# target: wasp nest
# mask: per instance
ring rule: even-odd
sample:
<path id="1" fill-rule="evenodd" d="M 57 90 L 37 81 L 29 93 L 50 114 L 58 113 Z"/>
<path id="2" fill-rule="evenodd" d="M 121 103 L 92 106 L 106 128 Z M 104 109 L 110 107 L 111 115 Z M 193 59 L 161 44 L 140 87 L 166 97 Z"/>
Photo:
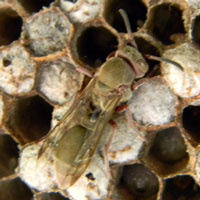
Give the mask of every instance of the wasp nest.
<path id="1" fill-rule="evenodd" d="M 199 29 L 200 21 L 200 1 L 183 0 L 66 0 L 0 0 L 0 7 L 0 142 L 0 200 L 60 200 L 64 199 L 73 200 L 102 200 L 106 199 L 119 200 L 172 200 L 176 199 L 187 200 L 195 200 L 200 199 L 200 69 L 200 33 Z M 149 70 L 143 78 L 138 79 L 132 87 L 131 95 L 127 95 L 125 107 L 127 111 L 113 112 L 112 120 L 104 126 L 103 132 L 91 161 L 86 169 L 76 181 L 68 188 L 63 187 L 59 180 L 62 176 L 66 176 L 64 167 L 65 163 L 58 162 L 62 154 L 64 160 L 70 159 L 79 147 L 76 137 L 83 137 L 84 133 L 78 125 L 66 134 L 59 136 L 59 127 L 66 122 L 62 120 L 68 110 L 73 113 L 76 109 L 73 105 L 74 101 L 81 101 L 80 92 L 86 87 L 94 75 L 122 44 L 122 40 L 128 36 L 122 17 L 119 13 L 119 9 L 124 9 L 128 16 L 133 35 L 137 48 L 144 56 L 149 66 Z M 57 148 L 57 137 L 59 137 L 59 144 L 71 143 L 71 148 Z M 54 128 L 56 137 L 47 137 L 48 132 Z M 49 146 L 52 150 L 49 154 L 45 153 Z M 44 141 L 46 145 L 43 151 Z"/>

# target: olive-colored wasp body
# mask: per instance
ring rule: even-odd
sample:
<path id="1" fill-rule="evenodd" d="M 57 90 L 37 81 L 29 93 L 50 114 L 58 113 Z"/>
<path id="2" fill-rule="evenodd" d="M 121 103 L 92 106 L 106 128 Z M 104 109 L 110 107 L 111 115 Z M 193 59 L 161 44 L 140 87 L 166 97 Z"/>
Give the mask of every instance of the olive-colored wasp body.
<path id="1" fill-rule="evenodd" d="M 71 186 L 77 181 L 87 168 L 97 147 L 103 132 L 105 126 L 110 119 L 117 105 L 121 102 L 127 100 L 127 96 L 131 93 L 131 85 L 134 83 L 135 79 L 143 77 L 148 70 L 148 65 L 141 53 L 137 50 L 136 45 L 134 47 L 129 45 L 122 40 L 121 45 L 119 45 L 119 49 L 101 66 L 95 77 L 92 78 L 89 83 L 76 99 L 71 107 L 63 117 L 61 121 L 51 130 L 45 139 L 39 152 L 38 159 L 39 160 L 45 157 L 50 157 L 54 153 L 54 170 L 59 188 L 66 189 Z M 120 10 L 123 17 L 125 16 L 124 11 Z M 127 28 L 130 36 L 130 28 Z M 133 41 L 127 41 L 131 43 Z"/>

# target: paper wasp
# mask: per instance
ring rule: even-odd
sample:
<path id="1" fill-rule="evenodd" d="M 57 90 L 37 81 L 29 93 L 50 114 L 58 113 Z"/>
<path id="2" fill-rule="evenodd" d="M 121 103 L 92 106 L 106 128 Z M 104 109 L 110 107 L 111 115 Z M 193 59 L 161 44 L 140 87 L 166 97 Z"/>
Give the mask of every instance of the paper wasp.
<path id="1" fill-rule="evenodd" d="M 49 133 L 45 139 L 38 155 L 38 162 L 45 157 L 50 157 L 54 154 L 54 169 L 56 178 L 59 188 L 66 189 L 74 184 L 81 176 L 87 168 L 98 145 L 104 129 L 111 117 L 116 107 L 120 102 L 127 101 L 131 93 L 131 87 L 135 80 L 136 79 L 144 77 L 149 68 L 147 63 L 142 54 L 138 50 L 136 44 L 131 36 L 131 30 L 125 13 L 121 8 L 120 11 L 126 24 L 127 30 L 129 37 L 128 41 L 122 40 L 118 50 L 112 54 L 100 68 L 96 74 L 81 93 L 75 100 L 72 106 L 65 114 L 62 119 Z"/>

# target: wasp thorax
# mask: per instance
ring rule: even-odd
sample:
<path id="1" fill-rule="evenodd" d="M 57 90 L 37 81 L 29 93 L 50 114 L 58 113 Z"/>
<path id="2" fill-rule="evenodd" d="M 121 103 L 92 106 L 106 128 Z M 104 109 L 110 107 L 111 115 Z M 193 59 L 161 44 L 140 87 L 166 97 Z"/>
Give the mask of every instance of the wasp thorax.
<path id="1" fill-rule="evenodd" d="M 133 82 L 135 78 L 135 74 L 128 63 L 126 63 L 123 59 L 118 57 L 113 57 L 115 58 L 112 58 L 102 66 L 99 72 L 99 74 L 98 81 L 95 88 L 101 92 L 103 92 L 107 93 L 108 91 L 113 92 L 111 91 L 116 90 L 121 86 L 130 86 Z"/>

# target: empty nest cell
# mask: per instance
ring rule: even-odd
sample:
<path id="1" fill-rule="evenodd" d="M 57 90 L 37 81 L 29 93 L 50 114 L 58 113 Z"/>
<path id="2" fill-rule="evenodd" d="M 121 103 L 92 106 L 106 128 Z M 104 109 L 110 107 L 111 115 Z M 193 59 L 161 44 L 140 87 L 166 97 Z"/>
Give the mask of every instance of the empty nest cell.
<path id="1" fill-rule="evenodd" d="M 9 7 L 5 7 L 7 6 L 0 8 L 0 46 L 4 45 L 8 45 L 14 41 L 19 39 L 20 35 L 21 35 L 22 27 L 22 18 L 20 17 L 16 11 Z"/>
<path id="2" fill-rule="evenodd" d="M 119 0 L 107 0 L 106 2 L 105 0 L 104 11 L 104 17 L 109 24 L 113 27 L 119 32 L 126 32 L 124 22 L 120 14 L 119 13 L 119 9 L 124 9 L 128 16 L 133 33 L 134 32 L 136 32 L 138 28 L 142 27 L 145 22 L 146 18 L 147 9 L 143 2 L 140 0 L 134 0 L 136 1 L 128 0 L 121 1 Z"/>
<path id="3" fill-rule="evenodd" d="M 192 105 L 187 105 L 189 106 L 185 107 L 182 113 L 182 123 L 184 128 L 188 134 L 192 139 L 194 144 L 199 144 L 200 140 L 200 122 L 200 106 L 196 105 L 198 106 Z"/>
<path id="4" fill-rule="evenodd" d="M 81 31 L 80 36 L 75 40 L 76 45 L 75 50 L 77 53 L 78 58 L 86 64 L 87 64 L 91 67 L 97 67 L 104 63 L 106 59 L 109 54 L 117 49 L 118 42 L 116 36 L 108 29 L 102 26 L 90 26 Z"/>
<path id="5" fill-rule="evenodd" d="M 157 38 L 164 44 L 167 45 L 173 44 L 173 38 L 176 34 L 180 36 L 180 34 L 184 35 L 186 33 L 185 32 L 182 15 L 182 11 L 178 5 L 174 5 L 165 3 L 161 4 L 159 4 L 152 8 L 149 13 L 149 17 L 146 25 L 148 30 Z"/>
<path id="6" fill-rule="evenodd" d="M 29 0 L 17 0 L 19 3 L 24 9 L 26 11 L 31 14 L 34 13 L 38 12 L 39 11 L 44 7 L 49 7 L 52 2 L 53 4 L 54 0 L 33 0 L 35 1 Z"/>
<path id="7" fill-rule="evenodd" d="M 5 124 L 19 143 L 24 144 L 37 140 L 41 138 L 46 134 L 47 134 L 50 129 L 51 121 L 51 116 L 53 108 L 52 106 L 39 96 L 34 96 L 30 97 L 22 97 L 15 101 L 15 103 L 9 108 L 9 112 L 7 117 L 3 120 L 5 120 Z"/>
<path id="8" fill-rule="evenodd" d="M 0 182 L 0 199 L 3 200 L 14 200 L 12 199 L 19 200 L 31 200 L 33 198 L 33 194 L 29 187 L 19 178 L 13 178 L 15 179 L 5 180 Z"/>
<path id="9" fill-rule="evenodd" d="M 167 179 L 165 182 L 165 188 L 163 192 L 162 198 L 165 200 L 179 199 L 183 198 L 184 199 L 198 200 L 200 196 L 200 187 L 197 185 L 192 177 L 188 175 L 185 175 L 181 176 L 177 176 L 173 178 Z"/>
<path id="10" fill-rule="evenodd" d="M 17 145 L 17 144 L 10 136 L 6 134 L 0 133 L 0 169 L 0 178 L 5 177 L 6 177 L 15 173 L 15 171 L 14 171 L 18 164 L 18 157 L 19 151 Z"/>

